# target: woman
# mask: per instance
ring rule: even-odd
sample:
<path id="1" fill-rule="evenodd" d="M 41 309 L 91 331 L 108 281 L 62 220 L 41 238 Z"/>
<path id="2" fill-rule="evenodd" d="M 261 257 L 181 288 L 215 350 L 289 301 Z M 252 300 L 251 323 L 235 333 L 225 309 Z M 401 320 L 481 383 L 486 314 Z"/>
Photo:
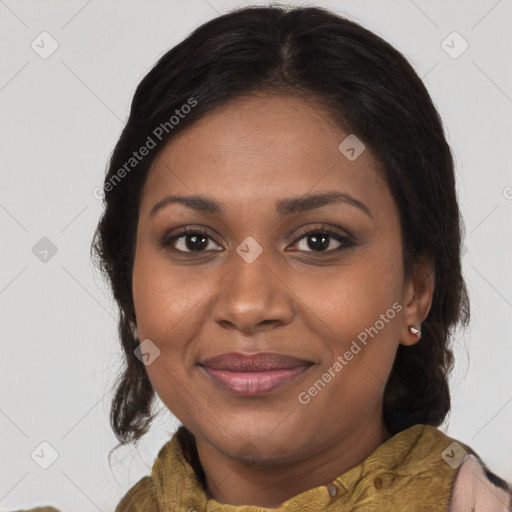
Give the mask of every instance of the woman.
<path id="1" fill-rule="evenodd" d="M 448 337 L 455 326 L 469 321 L 469 304 L 460 264 L 461 237 L 452 158 L 439 117 L 424 86 L 404 57 L 381 38 L 358 25 L 320 8 L 252 7 L 232 12 L 207 22 L 163 56 L 137 87 L 128 121 L 114 151 L 105 180 L 105 209 L 92 246 L 120 307 L 119 332 L 126 361 L 111 410 L 112 427 L 121 444 L 136 442 L 149 430 L 151 405 L 156 394 L 183 425 L 161 449 L 151 472 L 126 493 L 115 512 L 154 511 L 346 511 L 512 511 L 510 485 L 489 471 L 474 450 L 437 429 L 451 408 L 447 377 L 454 363 Z"/>

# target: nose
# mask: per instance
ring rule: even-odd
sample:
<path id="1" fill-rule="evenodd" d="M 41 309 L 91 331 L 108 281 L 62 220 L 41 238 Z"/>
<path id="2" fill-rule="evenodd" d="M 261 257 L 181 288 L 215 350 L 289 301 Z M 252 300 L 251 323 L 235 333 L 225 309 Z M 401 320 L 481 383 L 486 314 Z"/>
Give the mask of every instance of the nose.
<path id="1" fill-rule="evenodd" d="M 235 252 L 226 264 L 230 271 L 219 284 L 218 297 L 213 306 L 212 313 L 214 321 L 224 328 L 229 329 L 235 329 L 248 334 L 274 328 L 288 324 L 293 319 L 295 312 L 293 305 L 293 295 L 285 281 L 286 275 L 274 268 L 264 251 L 257 259 L 251 262 L 245 260 Z"/>

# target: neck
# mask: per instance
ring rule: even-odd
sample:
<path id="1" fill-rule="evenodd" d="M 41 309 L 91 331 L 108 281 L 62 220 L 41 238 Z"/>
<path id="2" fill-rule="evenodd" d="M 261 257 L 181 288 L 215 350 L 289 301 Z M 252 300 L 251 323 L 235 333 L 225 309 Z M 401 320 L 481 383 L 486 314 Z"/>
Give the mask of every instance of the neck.
<path id="1" fill-rule="evenodd" d="M 197 448 L 202 467 L 206 476 L 207 496 L 223 504 L 237 505 L 250 505 L 265 508 L 278 508 L 287 500 L 309 489 L 329 483 L 342 474 L 360 463 L 381 445 L 391 437 L 382 420 L 378 422 L 368 422 L 364 428 L 359 427 L 322 450 L 304 458 L 284 463 L 276 463 L 260 461 L 253 463 L 248 463 L 225 455 L 204 439 L 196 438 Z"/>

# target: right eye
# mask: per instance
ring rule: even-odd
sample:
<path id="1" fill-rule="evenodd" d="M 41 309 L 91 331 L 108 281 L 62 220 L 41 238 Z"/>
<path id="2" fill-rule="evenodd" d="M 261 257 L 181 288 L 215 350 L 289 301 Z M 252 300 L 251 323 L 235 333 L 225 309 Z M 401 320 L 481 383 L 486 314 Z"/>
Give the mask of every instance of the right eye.
<path id="1" fill-rule="evenodd" d="M 160 244 L 165 248 L 172 248 L 170 249 L 177 252 L 192 253 L 201 253 L 213 250 L 208 248 L 210 241 L 216 244 L 213 239 L 205 230 L 198 228 L 185 228 L 185 229 L 169 238 L 170 237 L 165 237 Z M 219 250 L 212 249 L 214 250 L 212 251 L 219 252 Z"/>

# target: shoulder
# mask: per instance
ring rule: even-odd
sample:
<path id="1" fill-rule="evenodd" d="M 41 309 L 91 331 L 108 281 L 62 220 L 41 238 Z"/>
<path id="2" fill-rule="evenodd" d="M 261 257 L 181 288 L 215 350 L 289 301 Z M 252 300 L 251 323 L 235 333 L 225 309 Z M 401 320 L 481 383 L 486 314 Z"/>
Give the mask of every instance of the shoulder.
<path id="1" fill-rule="evenodd" d="M 148 476 L 145 476 L 136 483 L 123 497 L 117 506 L 114 512 L 157 512 L 159 509 L 154 483 L 152 478 Z"/>
<path id="2" fill-rule="evenodd" d="M 512 511 L 512 485 L 508 483 L 491 472 L 476 453 L 473 452 L 468 454 L 460 466 L 454 480 L 450 505 L 449 512 L 471 512 L 477 510 L 487 510 L 495 512 L 507 512 Z"/>
<path id="3" fill-rule="evenodd" d="M 116 507 L 115 512 L 158 512 L 160 510 L 156 496 L 154 483 L 151 477 L 145 476 L 136 483 L 124 496 Z M 44 506 L 29 509 L 17 510 L 11 512 L 61 512 L 54 507 Z"/>
<path id="4" fill-rule="evenodd" d="M 446 434 L 442 430 L 430 425 L 418 424 L 395 435 L 377 450 L 374 458 L 379 459 L 379 483 L 382 492 L 388 480 L 389 491 L 382 499 L 397 501 L 397 509 L 408 499 L 421 504 L 424 510 L 443 510 L 451 512 L 512 512 L 512 485 L 492 473 L 475 451 L 468 445 Z M 407 499 L 403 488 L 413 494 Z"/>
<path id="5" fill-rule="evenodd" d="M 453 474 L 450 491 L 449 512 L 472 512 L 477 511 L 512 512 L 512 483 L 507 482 L 495 474 L 487 467 L 478 453 L 468 445 L 447 435 L 437 428 L 427 427 L 426 431 L 438 439 L 440 448 L 444 448 L 441 454 L 443 461 L 453 469 Z"/>
<path id="6" fill-rule="evenodd" d="M 60 512 L 60 510 L 55 508 L 51 506 L 39 506 L 34 508 L 28 509 L 21 509 L 11 512 Z M 4 512 L 5 511 L 0 511 L 0 512 Z"/>

